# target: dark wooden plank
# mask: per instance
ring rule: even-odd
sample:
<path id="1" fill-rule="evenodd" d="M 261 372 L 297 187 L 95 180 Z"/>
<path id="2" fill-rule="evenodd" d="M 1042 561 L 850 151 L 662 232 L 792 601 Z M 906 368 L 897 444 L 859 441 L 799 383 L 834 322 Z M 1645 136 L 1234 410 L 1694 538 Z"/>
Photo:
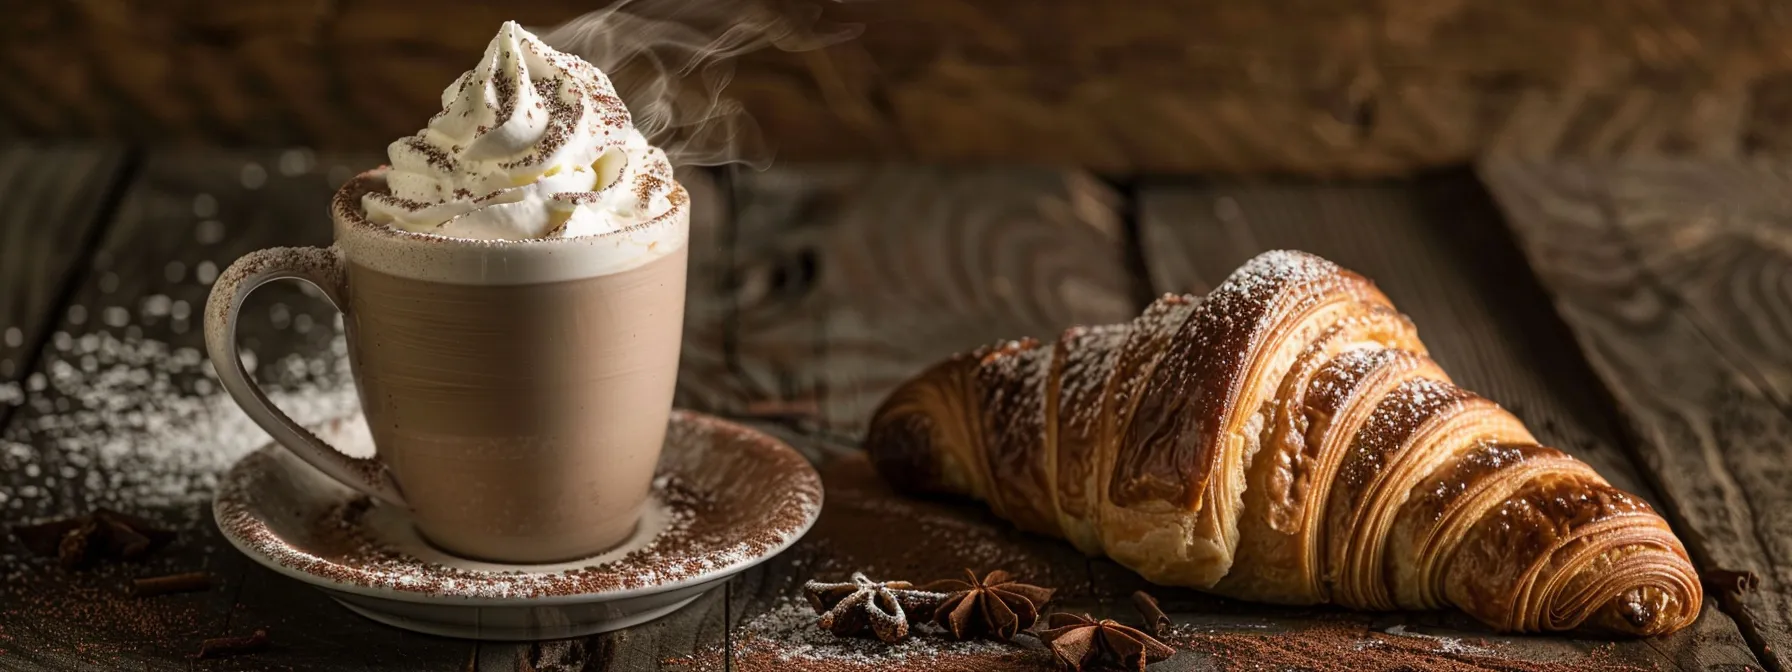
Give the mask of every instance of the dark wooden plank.
<path id="1" fill-rule="evenodd" d="M 1540 439 L 1590 462 L 1613 483 L 1657 502 L 1664 501 L 1635 469 L 1617 434 L 1617 422 L 1596 379 L 1571 346 L 1572 336 L 1550 309 L 1548 300 L 1498 222 L 1498 214 L 1470 175 L 1450 173 L 1407 182 L 1324 185 L 1235 184 L 1157 184 L 1141 191 L 1141 238 L 1148 268 L 1159 289 L 1203 291 L 1220 281 L 1247 258 L 1267 249 L 1296 248 L 1320 254 L 1373 278 L 1417 324 L 1434 356 L 1461 384 L 1505 405 L 1522 417 Z M 1727 664 L 1757 664 L 1727 615 L 1709 605 L 1696 626 L 1666 638 L 1610 644 L 1609 654 L 1620 659 L 1690 669 Z M 1551 637 L 1512 638 L 1511 656 L 1527 657 L 1570 641 L 1587 650 L 1608 648 L 1604 642 Z M 1458 617 L 1445 623 L 1470 632 L 1485 630 Z"/>
<path id="2" fill-rule="evenodd" d="M 203 361 L 199 311 L 219 270 L 244 252 L 274 245 L 326 244 L 330 235 L 326 204 L 336 185 L 356 168 L 377 164 L 377 156 L 318 157 L 302 149 L 280 152 L 165 152 L 148 156 L 33 374 L 41 387 L 6 430 L 0 492 L 7 493 L 7 520 L 26 520 L 108 506 L 150 515 L 180 530 L 181 541 L 142 566 L 113 566 L 93 572 L 65 572 L 40 561 L 10 563 L 1 623 L 9 653 L 22 669 L 186 669 L 201 639 L 268 627 L 274 648 L 230 663 L 236 669 L 284 669 L 347 660 L 367 669 L 462 669 L 473 654 L 473 644 L 414 636 L 361 619 L 303 585 L 252 565 L 219 537 L 209 512 L 209 493 L 218 474 L 238 455 L 268 440 L 219 389 Z M 336 314 L 307 287 L 282 282 L 257 293 L 245 309 L 240 341 L 256 358 L 255 376 L 297 416 L 311 419 L 352 408 L 353 400 Z M 129 576 L 205 569 L 217 584 L 204 593 L 137 600 L 121 597 L 120 586 Z"/>
<path id="3" fill-rule="evenodd" d="M 110 208 L 115 207 L 125 169 L 125 153 L 121 148 L 63 145 L 10 145 L 0 148 L 0 427 L 4 427 L 12 409 L 23 401 L 24 393 L 20 383 L 33 368 L 35 355 L 55 318 L 73 273 L 82 266 Z"/>
<path id="4" fill-rule="evenodd" d="M 1498 197 L 1531 260 L 1596 371 L 1616 399 L 1637 439 L 1637 451 L 1706 576 L 1712 593 L 1734 615 L 1765 660 L 1779 669 L 1792 669 L 1792 500 L 1786 443 L 1792 439 L 1792 356 L 1787 353 L 1792 292 L 1786 283 L 1792 218 L 1786 165 L 1647 161 L 1593 164 L 1496 162 L 1483 163 L 1481 174 Z M 1737 589 L 1734 577 L 1747 574 L 1759 580 L 1751 589 Z"/>
<path id="5" fill-rule="evenodd" d="M 815 398 L 824 428 L 854 438 L 873 409 L 895 384 L 949 354 L 999 340 L 1030 336 L 1053 339 L 1066 325 L 1127 320 L 1137 311 L 1123 249 L 1125 237 L 1114 192 L 1084 173 L 1046 169 L 954 169 L 913 167 L 856 168 L 820 166 L 741 174 L 737 181 L 738 361 L 749 380 L 766 394 Z"/>
<path id="6" fill-rule="evenodd" d="M 738 174 L 733 182 L 737 207 L 733 269 L 737 279 L 732 357 L 752 403 L 764 407 L 812 407 L 819 418 L 789 436 L 819 460 L 828 497 L 821 519 L 801 543 L 730 585 L 731 661 L 737 670 L 778 667 L 780 651 L 794 647 L 802 657 L 838 656 L 844 644 L 805 635 L 812 626 L 799 590 L 806 579 L 842 580 L 854 570 L 879 578 L 924 581 L 958 576 L 965 569 L 1007 569 L 1029 580 L 1060 589 L 1061 601 L 1091 607 L 1086 559 L 1065 543 L 1019 532 L 979 506 L 904 498 L 889 490 L 854 448 L 866 417 L 892 386 L 943 356 L 999 339 L 1032 335 L 1054 337 L 1065 325 L 1125 320 L 1135 312 L 1116 195 L 1083 173 L 1038 169 L 857 168 L 814 166 Z M 999 655 L 973 647 L 947 648 L 929 653 L 973 668 L 1000 663 Z M 683 662 L 696 669 L 718 668 L 726 655 L 710 648 Z M 872 657 L 860 665 L 899 665 L 896 659 Z M 1035 650 L 1023 657 L 1035 663 L 1046 660 Z"/>
<path id="7" fill-rule="evenodd" d="M 596 670 L 644 670 L 686 667 L 691 656 L 702 647 L 719 647 L 724 635 L 727 589 L 718 587 L 674 614 L 646 624 L 620 631 L 583 638 L 512 644 L 486 642 L 480 644 L 476 664 L 468 667 L 480 670 L 515 670 L 525 672 Z"/>

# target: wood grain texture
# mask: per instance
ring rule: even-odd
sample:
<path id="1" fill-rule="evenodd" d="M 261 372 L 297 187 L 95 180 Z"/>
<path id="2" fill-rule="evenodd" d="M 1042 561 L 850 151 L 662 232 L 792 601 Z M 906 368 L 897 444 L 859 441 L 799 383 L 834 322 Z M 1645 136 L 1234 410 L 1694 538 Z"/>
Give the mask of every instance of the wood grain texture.
<path id="1" fill-rule="evenodd" d="M 1501 403 L 1524 420 L 1541 441 L 1588 461 L 1614 484 L 1661 504 L 1665 498 L 1651 487 L 1651 478 L 1637 472 L 1618 437 L 1616 420 L 1595 377 L 1572 347 L 1573 336 L 1550 310 L 1548 300 L 1501 226 L 1497 212 L 1470 175 L 1449 173 L 1413 181 L 1324 185 L 1159 183 L 1141 189 L 1141 240 L 1149 273 L 1160 290 L 1205 292 L 1249 257 L 1268 249 L 1295 248 L 1319 254 L 1372 278 L 1416 324 L 1432 354 L 1460 384 Z M 1615 643 L 1609 650 L 1619 660 L 1682 669 L 1758 664 L 1728 616 L 1712 603 L 1694 626 L 1668 637 Z M 1566 641 L 1583 650 L 1606 649 L 1605 642 L 1550 637 L 1510 638 L 1516 656 L 1559 648 Z M 1484 629 L 1453 615 L 1432 615 L 1448 628 L 1471 632 Z"/>
<path id="2" fill-rule="evenodd" d="M 839 580 L 856 570 L 884 579 L 923 582 L 1001 568 L 1059 591 L 1061 601 L 1093 605 L 1086 559 L 1067 544 L 1019 532 L 977 505 L 901 498 L 876 476 L 855 445 L 869 412 L 895 384 L 948 354 L 1000 339 L 1032 335 L 1052 336 L 1073 323 L 1122 320 L 1136 312 L 1115 193 L 1081 173 L 1041 169 L 962 169 L 809 166 L 735 175 L 735 330 L 733 360 L 755 398 L 773 404 L 812 406 L 817 417 L 792 439 L 819 459 L 828 498 L 820 522 L 798 545 L 730 585 L 732 648 L 728 657 L 736 669 L 765 669 L 776 664 L 763 645 L 742 641 L 766 613 L 798 601 L 805 580 Z M 697 656 L 692 667 L 714 665 L 714 656 Z"/>
<path id="3" fill-rule="evenodd" d="M 818 11 L 829 22 L 863 25 L 861 38 L 817 53 L 755 53 L 742 61 L 731 88 L 785 159 L 896 158 L 951 162 L 1023 161 L 1083 165 L 1103 170 L 1380 174 L 1459 163 L 1493 150 L 1524 156 L 1734 155 L 1785 149 L 1792 137 L 1792 112 L 1786 105 L 1792 55 L 1775 46 L 1792 18 L 1764 0 L 1607 0 L 1568 7 L 1545 0 L 1408 0 L 1317 4 L 1283 1 L 1085 3 L 1071 0 L 1031 3 L 1024 12 L 994 0 L 924 0 L 898 3 L 778 3 Z M 597 6 L 572 0 L 511 4 L 409 0 L 304 3 L 204 0 L 179 5 L 95 0 L 20 7 L 0 29 L 0 62 L 24 85 L 0 94 L 0 131 L 68 137 L 110 137 L 152 142 L 290 144 L 369 150 L 415 130 L 438 106 L 439 90 L 472 64 L 499 21 L 513 18 L 533 26 L 552 26 Z"/>
<path id="4" fill-rule="evenodd" d="M 769 394 L 817 400 L 823 426 L 846 437 L 857 437 L 872 410 L 895 385 L 946 355 L 1000 340 L 1030 336 L 1053 339 L 1067 325 L 1121 321 L 1135 315 L 1132 280 L 1125 265 L 1125 237 L 1114 192 L 1083 173 L 1045 169 L 973 169 L 808 167 L 737 175 L 738 358 L 749 380 Z"/>
<path id="5" fill-rule="evenodd" d="M 115 206 L 125 169 L 125 153 L 122 149 L 97 146 L 8 145 L 0 148 L 0 397 L 0 427 L 4 426 L 12 408 L 24 400 L 20 383 L 31 370 L 37 349 L 56 320 L 56 312 L 74 273 L 81 266 L 103 224 L 108 209 Z"/>
<path id="6" fill-rule="evenodd" d="M 1765 660 L 1779 670 L 1792 669 L 1792 507 L 1787 442 L 1792 435 L 1792 407 L 1787 402 L 1792 285 L 1786 283 L 1792 236 L 1792 201 L 1787 200 L 1788 173 L 1785 164 L 1686 163 L 1682 162 L 1544 163 L 1489 161 L 1480 170 L 1519 235 L 1523 247 L 1592 364 L 1623 410 L 1643 461 L 1707 579 L 1710 591 L 1736 618 Z M 1739 589 L 1736 576 L 1754 576 L 1756 585 Z"/>

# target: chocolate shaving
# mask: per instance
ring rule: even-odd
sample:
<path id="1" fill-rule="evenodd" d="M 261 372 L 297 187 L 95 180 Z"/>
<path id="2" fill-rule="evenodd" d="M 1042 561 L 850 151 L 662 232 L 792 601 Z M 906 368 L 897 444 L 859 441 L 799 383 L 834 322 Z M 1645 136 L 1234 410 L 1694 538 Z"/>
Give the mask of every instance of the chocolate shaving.
<path id="1" fill-rule="evenodd" d="M 1716 587 L 1726 592 L 1737 595 L 1741 595 L 1753 592 L 1758 588 L 1760 579 L 1756 573 L 1750 570 L 1738 570 L 1717 569 L 1705 572 L 1705 579 Z"/>
<path id="2" fill-rule="evenodd" d="M 132 583 L 132 594 L 139 597 L 146 597 L 176 593 L 193 592 L 208 590 L 212 584 L 210 577 L 206 572 L 188 572 L 178 574 L 134 579 Z"/>
<path id="3" fill-rule="evenodd" d="M 82 568 L 102 560 L 138 560 L 173 540 L 175 533 L 148 519 L 101 508 L 86 515 L 31 525 L 15 526 L 11 532 L 34 554 L 55 558 L 66 568 Z"/>
<path id="4" fill-rule="evenodd" d="M 1133 604 L 1154 634 L 1161 636 L 1171 626 L 1171 621 L 1161 608 L 1156 598 L 1141 590 L 1133 593 L 1131 597 Z"/>
<path id="5" fill-rule="evenodd" d="M 1048 644 L 1057 660 L 1064 668 L 1079 671 L 1097 669 L 1112 665 L 1141 671 L 1149 664 L 1163 660 L 1174 654 L 1175 650 L 1145 633 L 1110 620 L 1096 620 L 1086 614 L 1081 616 L 1061 612 L 1050 614 L 1047 619 L 1048 628 L 1037 635 Z"/>
<path id="6" fill-rule="evenodd" d="M 265 629 L 256 629 L 251 636 L 243 637 L 234 637 L 216 638 L 204 640 L 195 658 L 202 659 L 225 657 L 257 652 L 267 649 L 269 645 L 269 639 Z"/>

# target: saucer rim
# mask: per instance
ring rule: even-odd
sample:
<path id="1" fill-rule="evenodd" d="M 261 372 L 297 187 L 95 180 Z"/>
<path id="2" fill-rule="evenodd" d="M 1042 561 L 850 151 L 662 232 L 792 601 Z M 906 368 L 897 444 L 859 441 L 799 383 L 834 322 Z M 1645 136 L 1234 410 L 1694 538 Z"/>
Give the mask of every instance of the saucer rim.
<path id="1" fill-rule="evenodd" d="M 750 435 L 794 456 L 801 467 L 796 474 L 813 480 L 817 496 L 805 519 L 778 544 L 757 555 L 720 568 L 675 581 L 629 588 L 558 595 L 491 597 L 409 591 L 342 581 L 290 567 L 267 555 L 251 548 L 249 543 L 220 522 L 226 514 L 221 509 L 226 488 L 220 487 L 213 497 L 211 509 L 214 522 L 225 539 L 240 552 L 263 567 L 319 588 L 375 598 L 431 605 L 479 607 L 509 607 L 523 605 L 548 606 L 626 600 L 725 580 L 777 556 L 802 539 L 818 520 L 825 505 L 826 496 L 824 484 L 813 464 L 785 441 L 750 426 L 705 413 L 675 408 L 669 420 L 707 423 Z M 245 461 L 260 453 L 287 450 L 271 441 L 237 458 L 225 472 L 226 479 Z M 358 413 L 329 418 L 320 425 L 355 417 Z"/>

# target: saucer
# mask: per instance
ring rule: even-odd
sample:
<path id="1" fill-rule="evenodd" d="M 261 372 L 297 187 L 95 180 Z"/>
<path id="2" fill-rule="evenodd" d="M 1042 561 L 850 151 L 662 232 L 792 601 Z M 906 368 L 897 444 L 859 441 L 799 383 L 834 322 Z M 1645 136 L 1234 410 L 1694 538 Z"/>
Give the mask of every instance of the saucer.
<path id="1" fill-rule="evenodd" d="M 270 444 L 242 458 L 224 476 L 212 508 L 225 537 L 251 559 L 275 571 L 320 588 L 353 612 L 397 627 L 444 636 L 490 640 L 525 640 L 573 637 L 630 627 L 672 613 L 737 573 L 767 559 L 793 544 L 815 521 L 823 504 L 820 476 L 801 455 L 781 441 L 743 426 L 694 412 L 674 411 L 649 502 L 633 536 L 615 549 L 587 559 L 546 565 L 497 564 L 451 556 L 420 539 L 403 509 L 375 502 L 333 481 L 281 447 Z M 319 435 L 349 453 L 372 454 L 371 439 L 359 414 L 334 420 L 316 429 Z"/>

